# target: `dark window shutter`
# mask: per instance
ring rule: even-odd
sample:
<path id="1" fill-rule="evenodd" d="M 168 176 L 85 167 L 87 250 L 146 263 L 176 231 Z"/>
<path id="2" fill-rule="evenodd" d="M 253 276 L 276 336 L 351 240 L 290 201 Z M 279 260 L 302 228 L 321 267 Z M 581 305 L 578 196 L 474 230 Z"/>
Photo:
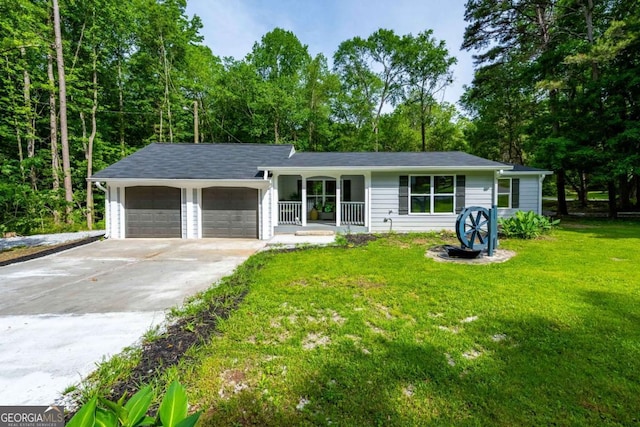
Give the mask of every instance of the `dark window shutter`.
<path id="1" fill-rule="evenodd" d="M 465 184 L 466 180 L 464 175 L 457 175 L 456 178 L 456 192 L 455 196 L 456 206 L 456 213 L 460 213 L 465 205 Z"/>
<path id="2" fill-rule="evenodd" d="M 511 204 L 512 208 L 517 209 L 519 208 L 520 188 L 520 179 L 515 178 L 513 179 L 512 180 L 512 202 Z"/>
<path id="3" fill-rule="evenodd" d="M 408 176 L 399 176 L 399 202 L 398 211 L 399 215 L 408 215 L 408 203 L 409 191 L 408 184 L 409 186 L 408 180 Z"/>

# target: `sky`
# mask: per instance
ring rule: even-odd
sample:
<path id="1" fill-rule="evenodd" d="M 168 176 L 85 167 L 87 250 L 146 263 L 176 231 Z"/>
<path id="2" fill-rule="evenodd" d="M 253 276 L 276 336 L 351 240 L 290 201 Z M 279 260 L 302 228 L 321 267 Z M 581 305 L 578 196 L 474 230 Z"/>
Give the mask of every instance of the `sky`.
<path id="1" fill-rule="evenodd" d="M 444 93 L 443 100 L 455 104 L 464 92 L 463 86 L 471 83 L 473 76 L 472 52 L 460 51 L 465 26 L 464 0 L 188 0 L 186 12 L 189 16 L 198 15 L 204 24 L 200 32 L 204 39 L 204 43 L 210 47 L 215 55 L 222 57 L 231 56 L 240 60 L 249 53 L 254 43 L 259 42 L 263 35 L 277 27 L 292 31 L 304 45 L 308 46 L 309 53 L 314 56 L 323 52 L 332 66 L 332 58 L 340 43 L 356 36 L 366 38 L 379 28 L 392 29 L 397 35 L 414 34 L 431 29 L 436 40 L 444 40 L 451 56 L 457 57 L 458 62 L 453 68 L 454 82 Z"/>

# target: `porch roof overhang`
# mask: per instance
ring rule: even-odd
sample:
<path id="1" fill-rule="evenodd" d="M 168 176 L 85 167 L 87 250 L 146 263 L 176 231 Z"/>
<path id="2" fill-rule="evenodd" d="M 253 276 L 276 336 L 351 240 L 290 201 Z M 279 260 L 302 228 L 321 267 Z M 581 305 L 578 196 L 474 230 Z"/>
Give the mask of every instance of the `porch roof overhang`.
<path id="1" fill-rule="evenodd" d="M 491 171 L 510 170 L 512 166 L 432 166 L 418 165 L 412 166 L 409 165 L 405 166 L 310 166 L 301 167 L 297 166 L 259 166 L 257 170 L 264 171 L 268 171 L 276 173 L 299 174 L 306 174 L 310 172 L 324 172 L 343 173 L 364 172 L 400 172 L 404 173 L 409 172 L 427 172 L 434 173 L 447 172 L 449 173 L 454 172 Z"/>
<path id="2" fill-rule="evenodd" d="M 541 176 L 553 175 L 553 171 L 543 170 L 529 170 L 525 171 L 511 170 L 504 170 L 500 175 L 509 177 L 512 176 Z"/>
<path id="3" fill-rule="evenodd" d="M 542 169 L 532 167 L 510 163 L 506 163 L 504 164 L 511 167 L 500 171 L 500 175 L 509 176 L 541 176 L 552 175 L 553 171 Z"/>
<path id="4" fill-rule="evenodd" d="M 484 171 L 505 170 L 514 168 L 511 165 L 486 159 L 462 152 L 456 151 L 449 152 L 306 152 L 296 153 L 285 159 L 278 159 L 259 163 L 258 170 L 270 170 L 277 173 L 282 172 L 345 171 L 357 171 L 372 172 L 377 171 L 404 172 L 408 171 L 431 172 Z"/>

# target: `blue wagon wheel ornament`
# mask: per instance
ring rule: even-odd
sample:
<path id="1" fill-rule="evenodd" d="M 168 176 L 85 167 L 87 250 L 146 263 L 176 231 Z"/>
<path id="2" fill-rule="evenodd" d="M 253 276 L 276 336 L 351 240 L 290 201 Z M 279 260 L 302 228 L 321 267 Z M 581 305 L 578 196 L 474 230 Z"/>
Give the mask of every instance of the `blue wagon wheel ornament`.
<path id="1" fill-rule="evenodd" d="M 476 206 L 472 206 L 464 209 L 459 215 L 456 222 L 456 234 L 463 247 L 474 249 L 482 249 L 486 248 L 489 242 L 490 236 L 489 228 L 490 214 L 489 210 L 485 208 Z"/>

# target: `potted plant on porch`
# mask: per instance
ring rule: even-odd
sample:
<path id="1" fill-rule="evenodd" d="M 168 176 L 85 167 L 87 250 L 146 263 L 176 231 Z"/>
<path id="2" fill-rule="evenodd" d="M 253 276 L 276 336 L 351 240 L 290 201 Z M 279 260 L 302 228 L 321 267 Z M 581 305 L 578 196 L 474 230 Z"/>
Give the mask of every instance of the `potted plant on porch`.
<path id="1" fill-rule="evenodd" d="M 318 215 L 320 220 L 335 220 L 335 204 L 330 202 L 326 202 L 319 210 Z"/>

